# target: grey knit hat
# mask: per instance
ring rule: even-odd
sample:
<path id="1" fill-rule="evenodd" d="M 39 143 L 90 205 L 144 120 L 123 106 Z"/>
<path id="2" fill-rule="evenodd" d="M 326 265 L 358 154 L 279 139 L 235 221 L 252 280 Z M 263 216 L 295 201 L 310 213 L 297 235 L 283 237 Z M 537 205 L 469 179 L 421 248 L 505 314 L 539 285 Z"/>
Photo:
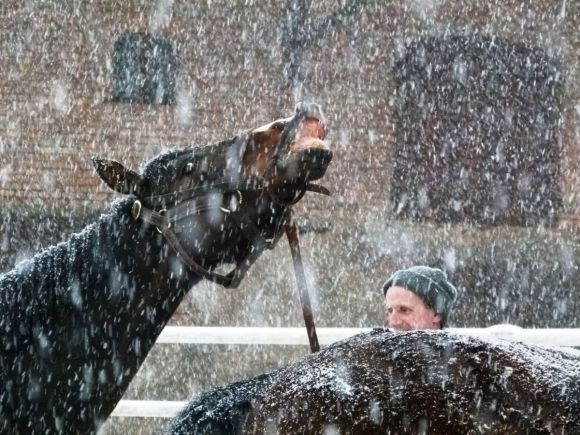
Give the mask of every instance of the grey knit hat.
<path id="1" fill-rule="evenodd" d="M 446 323 L 450 309 L 457 296 L 457 289 L 448 281 L 447 276 L 442 270 L 425 266 L 415 266 L 410 268 L 396 271 L 383 285 L 383 293 L 386 295 L 387 290 L 393 286 L 401 286 L 417 294 L 425 303 L 431 309 L 442 317 L 442 326 Z"/>

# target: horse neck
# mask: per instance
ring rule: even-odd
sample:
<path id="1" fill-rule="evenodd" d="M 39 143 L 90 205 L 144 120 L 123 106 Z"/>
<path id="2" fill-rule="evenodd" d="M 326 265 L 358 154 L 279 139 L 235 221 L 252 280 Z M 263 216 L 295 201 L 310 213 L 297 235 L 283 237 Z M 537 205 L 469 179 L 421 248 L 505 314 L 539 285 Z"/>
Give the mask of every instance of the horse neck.
<path id="1" fill-rule="evenodd" d="M 90 225 L 67 241 L 49 248 L 4 275 L 0 275 L 0 312 L 0 326 L 9 323 L 9 319 L 13 313 L 20 323 L 49 325 L 55 329 L 70 330 L 71 326 L 86 327 L 87 323 L 100 326 L 105 323 L 113 321 L 116 328 L 121 328 L 124 332 L 123 340 L 129 343 L 133 339 L 139 339 L 146 354 L 188 290 L 201 279 L 186 268 L 155 228 L 141 221 L 134 220 L 131 215 L 132 200 L 124 200 L 114 203 L 112 212 L 101 216 L 98 221 Z M 98 337 L 94 338 L 107 341 L 110 337 Z"/>
<path id="2" fill-rule="evenodd" d="M 10 394 L 0 394 L 0 433 L 2 427 L 14 427 L 16 432 L 23 431 L 34 421 L 39 424 L 38 432 L 55 432 L 55 415 L 64 420 L 64 433 L 91 432 L 96 430 L 98 422 L 106 418 L 120 399 L 165 325 L 185 294 L 200 278 L 187 272 L 154 228 L 133 219 L 130 213 L 131 200 L 122 200 L 115 204 L 112 211 L 68 240 L 50 248 L 0 277 L 0 348 L 6 349 L 0 356 L 0 376 L 0 385 L 13 385 Z M 31 399 L 28 384 L 16 380 L 32 378 L 41 386 L 37 397 Z M 97 375 L 106 381 L 96 381 Z M 78 387 L 83 381 L 86 388 Z"/>
<path id="3" fill-rule="evenodd" d="M 185 294 L 201 278 L 189 272 L 154 226 L 132 218 L 130 211 L 132 200 L 124 200 L 115 204 L 112 213 L 100 219 L 93 231 L 95 242 L 92 249 L 92 268 L 99 271 L 100 282 L 90 287 L 97 290 L 96 285 L 103 291 L 107 291 L 112 300 L 124 300 L 121 306 L 116 307 L 132 317 L 131 309 L 147 308 L 153 310 L 158 314 L 149 320 L 155 325 L 161 328 L 169 319 Z M 138 324 L 134 327 L 140 328 L 144 325 Z"/>

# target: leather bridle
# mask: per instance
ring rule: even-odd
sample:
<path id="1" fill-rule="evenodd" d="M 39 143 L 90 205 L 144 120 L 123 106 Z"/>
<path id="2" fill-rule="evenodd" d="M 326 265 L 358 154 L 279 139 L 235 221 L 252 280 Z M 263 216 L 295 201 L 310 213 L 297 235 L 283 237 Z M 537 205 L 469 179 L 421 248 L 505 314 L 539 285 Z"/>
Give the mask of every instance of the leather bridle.
<path id="1" fill-rule="evenodd" d="M 274 192 L 254 180 L 249 180 L 234 184 L 225 182 L 165 195 L 151 196 L 135 200 L 132 207 L 132 215 L 135 220 L 140 219 L 153 225 L 162 234 L 190 271 L 204 278 L 217 283 L 227 288 L 237 287 L 250 267 L 257 259 L 264 249 L 272 249 L 280 238 L 284 226 L 290 245 L 298 285 L 300 293 L 302 309 L 309 340 L 311 351 L 316 352 L 319 348 L 299 247 L 298 232 L 295 225 L 291 220 L 291 207 L 301 199 L 307 191 L 330 195 L 329 191 L 325 187 L 310 183 L 290 188 L 295 190 L 290 199 L 277 197 Z M 180 220 L 209 212 L 218 212 L 226 214 L 231 217 L 250 243 L 251 247 L 247 256 L 236 263 L 235 267 L 227 274 L 222 274 L 204 267 L 189 254 L 173 229 L 175 223 Z M 240 208 L 248 193 L 268 195 L 270 199 L 282 208 L 282 214 L 272 234 L 265 234 L 257 228 Z M 213 201 L 210 195 L 215 193 L 219 193 L 223 196 L 220 202 Z M 174 207 L 164 207 L 168 202 L 174 203 Z M 162 209 L 155 210 L 156 203 Z"/>
<path id="2" fill-rule="evenodd" d="M 227 288 L 237 287 L 247 271 L 264 249 L 272 249 L 282 234 L 282 226 L 289 223 L 291 216 L 291 206 L 300 200 L 307 191 L 329 194 L 327 189 L 318 185 L 306 184 L 296 191 L 295 195 L 289 200 L 283 200 L 274 196 L 272 192 L 265 187 L 260 185 L 254 180 L 233 184 L 227 183 L 218 183 L 211 186 L 191 189 L 172 194 L 173 198 L 179 197 L 180 201 L 172 207 L 168 207 L 159 205 L 160 209 L 156 210 L 154 204 L 167 204 L 168 195 L 151 196 L 135 200 L 132 207 L 132 215 L 134 219 L 140 219 L 155 226 L 160 233 L 164 235 L 168 242 L 191 271 L 209 280 L 217 283 Z M 235 268 L 227 274 L 222 274 L 204 267 L 191 256 L 183 246 L 173 228 L 177 221 L 196 215 L 201 215 L 209 212 L 217 212 L 229 215 L 251 244 L 250 253 L 236 264 Z M 249 194 L 253 195 L 260 194 L 268 195 L 272 201 L 282 207 L 279 223 L 271 234 L 265 234 L 256 227 L 240 208 Z M 221 201 L 212 200 L 212 194 L 219 193 L 222 197 Z"/>
<path id="3" fill-rule="evenodd" d="M 241 181 L 221 180 L 207 185 L 168 194 L 147 197 L 135 200 L 132 209 L 132 216 L 154 225 L 165 238 L 190 271 L 202 277 L 228 288 L 237 287 L 250 267 L 264 250 L 273 248 L 285 230 L 287 235 L 292 255 L 305 323 L 307 330 L 311 351 L 316 353 L 319 349 L 305 275 L 299 248 L 298 231 L 292 219 L 291 207 L 301 199 L 307 191 L 330 195 L 328 189 L 316 184 L 306 183 L 290 185 L 275 189 L 256 178 L 249 178 Z M 172 228 L 177 221 L 209 212 L 217 212 L 226 214 L 231 217 L 250 243 L 249 253 L 241 260 L 237 261 L 235 267 L 228 273 L 222 274 L 204 267 L 189 254 Z M 263 234 L 240 208 L 248 196 L 255 197 L 266 196 L 272 203 L 281 208 L 281 215 L 273 230 L 268 234 Z M 282 152 L 286 150 L 297 131 L 301 121 L 312 114 L 309 106 L 298 106 L 296 115 L 286 125 L 277 145 L 274 158 L 276 165 Z M 237 150 L 237 155 L 243 156 L 248 142 L 247 136 L 242 135 L 235 138 L 230 144 Z M 212 200 L 212 194 L 222 194 L 221 201 Z M 276 170 L 274 165 L 271 170 Z"/>

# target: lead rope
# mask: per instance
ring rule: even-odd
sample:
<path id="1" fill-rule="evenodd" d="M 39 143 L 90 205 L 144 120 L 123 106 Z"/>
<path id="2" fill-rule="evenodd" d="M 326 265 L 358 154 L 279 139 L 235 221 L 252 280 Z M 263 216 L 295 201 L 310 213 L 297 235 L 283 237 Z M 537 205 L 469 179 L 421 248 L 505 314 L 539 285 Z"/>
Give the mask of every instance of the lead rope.
<path id="1" fill-rule="evenodd" d="M 293 221 L 284 226 L 289 243 L 293 261 L 298 289 L 299 291 L 303 315 L 306 328 L 311 351 L 313 353 L 318 352 L 320 348 L 316 332 L 306 279 L 300 251 L 298 233 L 295 223 Z"/>

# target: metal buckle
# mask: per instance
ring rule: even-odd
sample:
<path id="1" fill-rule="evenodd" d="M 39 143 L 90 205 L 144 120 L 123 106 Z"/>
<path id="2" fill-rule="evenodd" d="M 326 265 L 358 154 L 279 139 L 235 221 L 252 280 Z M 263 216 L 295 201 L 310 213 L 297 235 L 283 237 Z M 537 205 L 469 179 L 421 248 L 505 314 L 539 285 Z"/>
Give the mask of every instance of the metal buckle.
<path id="1" fill-rule="evenodd" d="M 162 229 L 161 230 L 159 226 L 156 226 L 157 231 L 162 234 L 167 230 L 171 228 L 171 222 L 169 221 L 167 225 Z M 164 216 L 167 211 L 167 209 L 163 208 L 165 209 L 160 210 L 158 213 L 160 216 Z"/>
<path id="2" fill-rule="evenodd" d="M 141 213 L 142 207 L 142 205 L 140 201 L 138 200 L 136 200 L 133 204 L 131 211 L 131 213 L 133 217 L 135 220 L 139 218 Z"/>
<path id="3" fill-rule="evenodd" d="M 234 194 L 236 194 L 238 198 L 237 203 L 238 206 L 242 204 L 242 200 L 243 198 L 240 190 L 236 190 L 235 189 Z M 220 210 L 225 213 L 227 214 L 233 212 L 238 210 L 234 210 L 223 207 L 220 207 Z"/>

